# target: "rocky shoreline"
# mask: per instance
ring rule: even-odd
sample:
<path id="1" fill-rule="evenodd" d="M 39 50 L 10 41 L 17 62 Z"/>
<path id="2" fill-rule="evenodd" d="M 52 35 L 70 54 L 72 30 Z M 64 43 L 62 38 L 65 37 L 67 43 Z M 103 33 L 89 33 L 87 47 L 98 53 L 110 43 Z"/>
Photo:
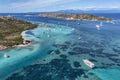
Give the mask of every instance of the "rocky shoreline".
<path id="1" fill-rule="evenodd" d="M 6 48 L 8 47 L 1 45 L 0 45 L 0 50 L 8 49 Z"/>

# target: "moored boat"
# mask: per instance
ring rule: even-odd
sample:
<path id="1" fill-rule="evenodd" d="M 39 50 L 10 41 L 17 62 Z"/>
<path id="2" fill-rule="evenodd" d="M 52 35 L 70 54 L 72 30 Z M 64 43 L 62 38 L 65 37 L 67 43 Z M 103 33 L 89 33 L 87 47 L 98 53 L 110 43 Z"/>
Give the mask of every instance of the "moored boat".
<path id="1" fill-rule="evenodd" d="M 100 27 L 100 25 L 96 25 L 97 30 L 100 30 L 101 25 Z"/>
<path id="2" fill-rule="evenodd" d="M 95 67 L 94 63 L 93 63 L 87 59 L 83 59 L 83 61 L 88 67 L 93 68 Z"/>

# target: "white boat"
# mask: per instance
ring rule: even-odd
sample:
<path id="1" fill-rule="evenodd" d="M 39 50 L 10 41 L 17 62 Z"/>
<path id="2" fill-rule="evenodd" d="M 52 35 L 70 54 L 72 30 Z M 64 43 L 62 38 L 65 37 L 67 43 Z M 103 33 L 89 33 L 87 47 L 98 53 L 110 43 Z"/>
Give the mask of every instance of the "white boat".
<path id="1" fill-rule="evenodd" d="M 96 25 L 97 30 L 100 30 L 101 25 L 100 27 L 100 25 Z"/>
<path id="2" fill-rule="evenodd" d="M 88 66 L 91 68 L 94 68 L 95 66 L 96 65 L 87 59 L 83 59 L 83 62 Z"/>
<path id="3" fill-rule="evenodd" d="M 98 25 L 96 25 L 97 30 L 100 30 L 100 26 L 101 28 L 103 26 L 103 22 L 99 22 L 101 23 Z"/>
<path id="4" fill-rule="evenodd" d="M 8 58 L 10 57 L 6 54 L 4 54 L 3 56 L 4 58 Z"/>

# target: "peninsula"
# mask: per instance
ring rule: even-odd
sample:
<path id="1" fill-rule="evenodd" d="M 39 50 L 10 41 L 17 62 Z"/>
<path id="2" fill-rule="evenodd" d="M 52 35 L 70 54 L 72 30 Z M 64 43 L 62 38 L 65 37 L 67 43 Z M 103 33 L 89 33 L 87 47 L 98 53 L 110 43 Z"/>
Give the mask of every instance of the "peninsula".
<path id="1" fill-rule="evenodd" d="M 89 14 L 72 14 L 58 13 L 47 13 L 43 14 L 39 14 L 38 16 L 46 17 L 50 17 L 63 18 L 67 20 L 85 20 L 98 21 L 98 20 L 105 21 L 111 21 L 111 19 L 110 18 L 106 18 L 101 16 L 96 16 Z"/>
<path id="2" fill-rule="evenodd" d="M 14 18 L 10 16 L 0 16 L 0 50 L 1 50 L 13 47 L 13 46 L 18 45 L 23 43 L 23 40 L 21 34 L 24 30 L 27 30 L 32 29 L 37 27 L 37 25 L 35 24 L 33 24 L 29 22 L 22 20 Z"/>

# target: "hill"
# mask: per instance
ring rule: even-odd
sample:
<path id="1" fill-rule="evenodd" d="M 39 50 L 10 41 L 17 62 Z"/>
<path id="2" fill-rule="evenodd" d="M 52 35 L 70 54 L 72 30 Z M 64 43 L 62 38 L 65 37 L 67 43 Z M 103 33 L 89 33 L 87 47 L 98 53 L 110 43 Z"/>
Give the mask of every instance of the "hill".
<path id="1" fill-rule="evenodd" d="M 11 47 L 15 45 L 18 45 L 23 43 L 23 40 L 21 34 L 22 31 L 32 29 L 38 26 L 35 24 L 33 24 L 29 22 L 13 18 L 14 17 L 8 16 L 0 16 L 0 50 L 5 49 Z"/>
<path id="2" fill-rule="evenodd" d="M 63 18 L 69 20 L 90 20 L 95 21 L 99 20 L 104 21 L 110 21 L 111 19 L 110 18 L 106 18 L 101 16 L 96 16 L 89 14 L 73 14 L 59 13 L 48 13 L 44 14 L 39 14 L 39 16 L 46 17 L 50 17 Z"/>

